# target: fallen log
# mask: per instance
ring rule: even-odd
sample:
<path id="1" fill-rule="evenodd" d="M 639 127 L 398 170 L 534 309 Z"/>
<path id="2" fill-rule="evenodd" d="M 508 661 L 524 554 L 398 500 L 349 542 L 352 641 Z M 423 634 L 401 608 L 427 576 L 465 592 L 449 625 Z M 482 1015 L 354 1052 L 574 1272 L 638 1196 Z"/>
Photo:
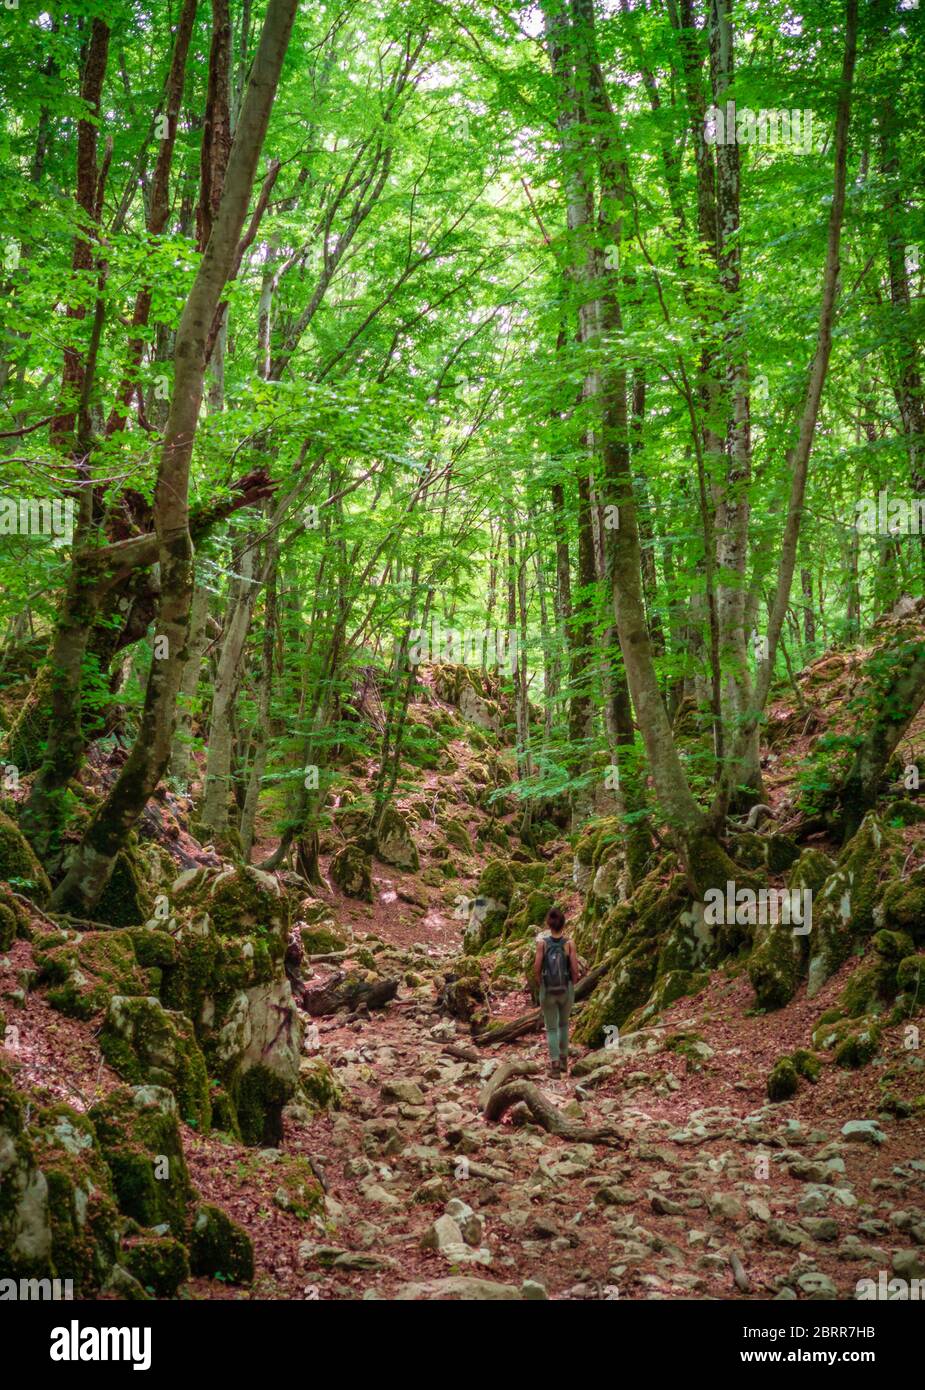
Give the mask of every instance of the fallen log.
<path id="1" fill-rule="evenodd" d="M 369 1009 L 381 1009 L 398 993 L 399 981 L 394 978 L 381 977 L 365 972 L 351 972 L 335 976 L 320 988 L 315 990 L 305 989 L 302 1000 L 303 1007 L 311 1016 L 316 1017 L 337 1013 L 341 1008 L 354 1012 L 362 1003 Z"/>
<path id="2" fill-rule="evenodd" d="M 561 1113 L 531 1082 L 522 1079 L 508 1082 L 493 1091 L 483 1109 L 484 1119 L 491 1121 L 498 1121 L 510 1107 L 520 1102 L 525 1104 L 535 1122 L 552 1134 L 572 1142 L 614 1145 L 626 1143 L 625 1136 L 612 1126 L 591 1127 L 572 1120 Z"/>
<path id="3" fill-rule="evenodd" d="M 542 1011 L 537 1008 L 504 1024 L 490 1024 L 485 1028 L 473 1033 L 473 1041 L 480 1046 L 489 1046 L 494 1044 L 513 1040 L 537 1029 L 542 1026 Z M 576 1001 L 588 995 L 607 972 L 611 962 L 608 958 L 582 977 L 575 988 L 575 997 Z"/>

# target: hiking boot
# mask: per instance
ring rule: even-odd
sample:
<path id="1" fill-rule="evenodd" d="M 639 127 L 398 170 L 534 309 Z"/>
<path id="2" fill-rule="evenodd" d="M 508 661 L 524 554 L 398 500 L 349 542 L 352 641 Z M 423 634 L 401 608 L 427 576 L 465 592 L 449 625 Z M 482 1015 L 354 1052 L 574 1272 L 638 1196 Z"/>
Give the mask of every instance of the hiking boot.
<path id="1" fill-rule="evenodd" d="M 550 1062 L 548 1073 L 551 1078 L 559 1078 L 562 1074 L 560 1063 L 556 1062 Z"/>

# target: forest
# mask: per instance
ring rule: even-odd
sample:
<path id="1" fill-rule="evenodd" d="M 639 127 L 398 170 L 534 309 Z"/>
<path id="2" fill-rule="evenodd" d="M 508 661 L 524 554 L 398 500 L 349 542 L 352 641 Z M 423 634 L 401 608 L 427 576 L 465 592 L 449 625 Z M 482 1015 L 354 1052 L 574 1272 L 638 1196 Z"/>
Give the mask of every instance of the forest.
<path id="1" fill-rule="evenodd" d="M 85 1324 L 37 1353 L 54 1361 L 107 1359 L 96 1323 L 177 1316 L 191 1300 L 245 1308 L 310 1301 L 662 1301 L 669 1329 L 705 1312 L 772 1329 L 783 1320 L 875 1327 L 870 1302 L 925 1298 L 925 396 L 925 32 L 918 0 L 68 0 L 2 0 L 0 46 L 0 1298 Z M 886 1360 L 887 1347 L 851 1354 L 804 1341 L 802 1359 Z"/>

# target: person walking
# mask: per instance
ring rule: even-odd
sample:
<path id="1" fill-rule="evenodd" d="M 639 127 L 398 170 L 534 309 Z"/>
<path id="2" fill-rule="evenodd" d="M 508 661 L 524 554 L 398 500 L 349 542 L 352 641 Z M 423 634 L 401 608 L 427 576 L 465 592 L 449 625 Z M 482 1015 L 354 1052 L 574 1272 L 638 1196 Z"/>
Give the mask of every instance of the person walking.
<path id="1" fill-rule="evenodd" d="M 534 964 L 534 979 L 544 1020 L 549 1054 L 549 1075 L 555 1078 L 568 1073 L 569 1043 L 569 1018 L 574 1003 L 575 985 L 579 977 L 580 966 L 574 944 L 565 934 L 565 917 L 560 909 L 552 907 L 546 915 L 546 930 L 537 940 Z"/>

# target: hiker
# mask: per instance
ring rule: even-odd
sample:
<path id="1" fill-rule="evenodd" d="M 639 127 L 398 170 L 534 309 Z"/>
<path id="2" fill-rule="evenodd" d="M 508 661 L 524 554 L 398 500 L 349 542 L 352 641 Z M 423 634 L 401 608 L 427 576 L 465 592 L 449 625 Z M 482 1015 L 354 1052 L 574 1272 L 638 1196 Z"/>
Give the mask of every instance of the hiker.
<path id="1" fill-rule="evenodd" d="M 552 907 L 547 914 L 546 923 L 547 931 L 538 937 L 534 962 L 534 978 L 544 1019 L 550 1060 L 549 1075 L 555 1077 L 568 1073 L 569 1038 L 568 1033 L 569 1018 L 574 1001 L 574 990 L 580 971 L 578 957 L 573 943 L 565 934 L 565 917 L 560 909 Z"/>

